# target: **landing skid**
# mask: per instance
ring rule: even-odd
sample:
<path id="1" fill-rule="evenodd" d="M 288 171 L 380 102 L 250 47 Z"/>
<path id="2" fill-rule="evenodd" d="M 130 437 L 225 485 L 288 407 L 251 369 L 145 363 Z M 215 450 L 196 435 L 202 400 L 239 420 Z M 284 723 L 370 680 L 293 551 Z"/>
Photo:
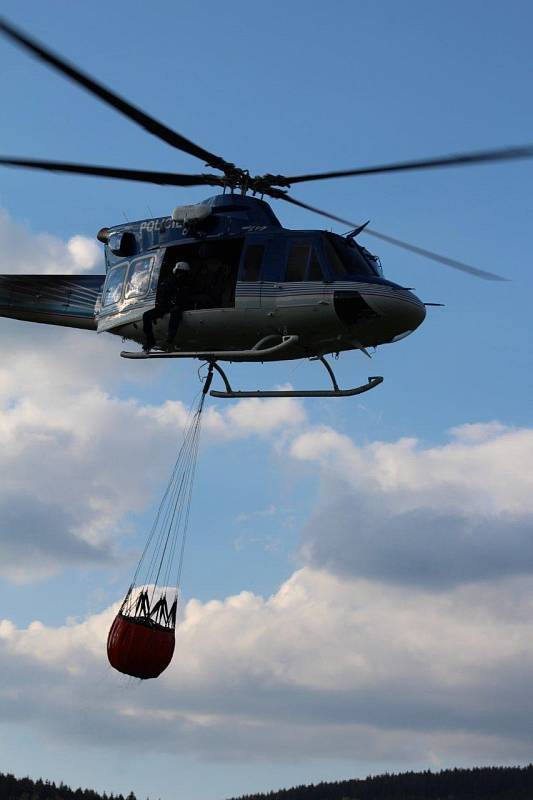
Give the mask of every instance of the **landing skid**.
<path id="1" fill-rule="evenodd" d="M 225 391 L 210 390 L 210 395 L 217 398 L 236 399 L 243 398 L 344 397 L 354 396 L 369 391 L 383 382 L 383 376 L 370 376 L 366 384 L 350 389 L 340 389 L 333 371 L 324 356 L 314 356 L 313 358 L 320 361 L 328 372 L 333 388 L 329 390 L 277 390 L 265 391 L 261 390 L 245 391 L 235 390 L 231 387 L 227 375 L 217 362 L 221 360 L 239 362 L 258 362 L 268 360 L 276 360 L 282 353 L 298 343 L 299 336 L 294 335 L 281 337 L 281 342 L 279 336 L 268 336 L 258 342 L 252 349 L 236 351 L 204 351 L 190 352 L 178 351 L 122 352 L 121 357 L 132 359 L 197 358 L 209 363 L 210 387 L 213 370 L 219 373 L 225 386 Z M 277 343 L 271 344 L 274 339 Z"/>
<path id="2" fill-rule="evenodd" d="M 332 369 L 322 355 L 316 359 L 321 361 L 326 369 L 331 379 L 333 386 L 333 390 L 279 390 L 265 391 L 261 390 L 251 391 L 238 391 L 233 390 L 224 371 L 217 363 L 212 362 L 212 366 L 220 375 L 226 387 L 226 391 L 211 390 L 209 395 L 219 398 L 260 398 L 323 397 L 346 397 L 361 394 L 374 388 L 383 382 L 383 377 L 379 376 L 369 377 L 368 382 L 361 386 L 349 389 L 340 389 Z"/>

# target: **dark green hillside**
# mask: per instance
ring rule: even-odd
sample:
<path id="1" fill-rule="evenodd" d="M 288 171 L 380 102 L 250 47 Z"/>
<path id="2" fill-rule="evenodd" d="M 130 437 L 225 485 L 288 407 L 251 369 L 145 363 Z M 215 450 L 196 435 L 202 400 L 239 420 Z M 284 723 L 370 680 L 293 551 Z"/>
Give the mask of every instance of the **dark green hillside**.
<path id="1" fill-rule="evenodd" d="M 247 795 L 238 800 L 533 800 L 533 764 L 526 767 L 493 767 L 445 770 L 435 773 L 430 771 L 401 773 L 397 775 L 387 774 L 372 777 L 298 787 L 262 794 Z"/>
<path id="2" fill-rule="evenodd" d="M 0 773 L 0 800 L 137 800 L 132 791 L 126 798 L 121 794 L 117 795 L 109 794 L 100 794 L 92 790 L 80 788 L 73 790 L 62 783 L 58 785 L 52 782 L 40 779 L 36 781 L 26 778 L 19 779 L 12 775 Z"/>

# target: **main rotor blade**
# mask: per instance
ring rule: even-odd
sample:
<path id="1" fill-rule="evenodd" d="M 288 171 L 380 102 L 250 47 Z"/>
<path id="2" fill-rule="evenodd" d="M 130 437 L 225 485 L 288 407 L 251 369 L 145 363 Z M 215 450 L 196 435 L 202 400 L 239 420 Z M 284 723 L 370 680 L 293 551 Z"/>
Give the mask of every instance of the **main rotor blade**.
<path id="1" fill-rule="evenodd" d="M 195 175 L 111 167 L 87 165 L 72 163 L 43 160 L 0 157 L 0 165 L 66 173 L 87 175 L 101 177 L 184 187 L 204 185 L 223 186 L 224 182 L 222 177 L 216 175 L 202 174 Z"/>
<path id="2" fill-rule="evenodd" d="M 432 251 L 417 246 L 396 238 L 381 233 L 366 226 L 364 232 L 374 237 L 387 242 L 408 251 L 461 271 L 486 280 L 497 281 L 508 281 L 508 279 L 497 274 L 482 270 L 454 259 L 452 259 Z M 349 221 L 300 201 L 286 194 L 281 192 L 275 195 L 278 199 L 282 199 L 292 204 L 321 215 L 332 220 L 336 221 L 353 229 L 356 225 L 353 221 Z"/>
<path id="3" fill-rule="evenodd" d="M 407 171 L 457 166 L 515 160 L 533 159 L 533 145 L 519 146 L 465 153 L 414 161 L 399 162 L 383 165 L 329 172 L 284 177 L 279 185 L 289 185 L 302 182 L 335 178 L 376 174 L 382 173 Z"/>
<path id="4" fill-rule="evenodd" d="M 199 146 L 155 119 L 127 101 L 74 66 L 0 17 L 0 32 L 32 53 L 37 57 L 69 78 L 142 127 L 150 133 L 174 147 L 193 156 L 199 158 L 211 167 L 230 172 L 235 169 L 233 164 Z"/>

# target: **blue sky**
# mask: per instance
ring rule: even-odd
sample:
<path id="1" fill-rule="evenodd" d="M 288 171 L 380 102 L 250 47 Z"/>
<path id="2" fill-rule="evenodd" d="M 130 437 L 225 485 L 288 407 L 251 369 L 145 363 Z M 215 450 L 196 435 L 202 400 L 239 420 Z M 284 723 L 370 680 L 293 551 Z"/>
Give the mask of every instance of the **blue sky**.
<path id="1" fill-rule="evenodd" d="M 432 310 L 415 336 L 377 351 L 370 372 L 385 376 L 385 384 L 364 398 L 245 406 L 213 401 L 206 419 L 183 587 L 187 609 L 172 673 L 156 685 L 127 685 L 107 670 L 102 643 L 111 609 L 126 587 L 179 440 L 181 414 L 197 390 L 196 366 L 125 363 L 113 338 L 0 321 L 4 350 L 0 381 L 3 493 L 0 655 L 6 687 L 2 702 L 2 769 L 150 797 L 216 798 L 285 785 L 394 769 L 530 760 L 531 738 L 520 714 L 533 671 L 531 644 L 532 556 L 531 274 L 532 161 L 501 165 L 330 181 L 294 189 L 295 197 L 390 234 L 509 277 L 510 283 L 486 283 L 369 239 L 364 242 L 381 257 L 387 277 L 446 307 Z M 295 174 L 532 142 L 530 3 L 450 2 L 332 2 L 321 8 L 298 1 L 286 4 L 153 3 L 19 4 L 6 0 L 3 14 L 149 112 L 200 144 L 251 170 Z M 101 226 L 170 212 L 174 205 L 200 200 L 207 193 L 2 169 L 0 188 L 1 272 L 100 269 L 99 253 L 90 243 Z M 100 164 L 196 172 L 202 165 L 156 140 L 11 45 L 0 41 L 1 153 Z M 235 384 L 308 386 L 323 379 L 316 364 L 234 367 Z M 278 203 L 273 207 L 286 227 L 323 228 L 321 218 Z M 350 353 L 338 361 L 339 380 L 350 386 L 369 373 L 365 358 Z M 93 546 L 93 560 L 79 557 L 79 541 Z M 68 243 L 80 235 L 84 259 Z"/>

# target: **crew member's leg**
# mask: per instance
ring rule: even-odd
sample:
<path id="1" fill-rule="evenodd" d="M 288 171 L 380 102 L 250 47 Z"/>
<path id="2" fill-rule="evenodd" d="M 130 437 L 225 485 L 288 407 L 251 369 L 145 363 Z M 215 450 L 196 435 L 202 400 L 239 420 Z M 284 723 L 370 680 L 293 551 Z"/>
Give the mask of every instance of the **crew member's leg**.
<path id="1" fill-rule="evenodd" d="M 148 350 L 152 348 L 155 344 L 155 339 L 153 333 L 153 322 L 159 317 L 159 310 L 157 307 L 146 311 L 143 315 L 143 330 L 145 341 L 143 349 Z"/>
<path id="2" fill-rule="evenodd" d="M 171 309 L 168 328 L 167 342 L 167 346 L 173 346 L 174 342 L 183 314 L 184 308 L 180 305 L 176 305 Z"/>
<path id="3" fill-rule="evenodd" d="M 145 338 L 145 343 L 143 349 L 147 351 L 154 347 L 156 342 L 153 333 L 153 323 L 165 315 L 170 310 L 170 306 L 159 304 L 155 308 L 151 309 L 143 314 L 143 330 Z"/>

